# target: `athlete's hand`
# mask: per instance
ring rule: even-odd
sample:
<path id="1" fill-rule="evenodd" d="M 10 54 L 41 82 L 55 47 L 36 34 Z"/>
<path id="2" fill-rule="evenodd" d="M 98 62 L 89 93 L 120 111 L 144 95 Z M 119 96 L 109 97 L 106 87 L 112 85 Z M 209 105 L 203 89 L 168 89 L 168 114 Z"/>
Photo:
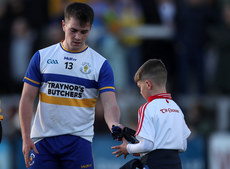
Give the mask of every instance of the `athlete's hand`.
<path id="1" fill-rule="evenodd" d="M 112 154 L 116 155 L 116 157 L 118 157 L 122 155 L 123 154 L 124 154 L 124 158 L 125 160 L 128 154 L 129 154 L 126 147 L 127 147 L 128 141 L 124 138 L 122 138 L 122 142 L 124 142 L 120 145 L 111 147 L 113 149 L 118 149 L 118 150 L 113 152 Z"/>
<path id="2" fill-rule="evenodd" d="M 29 139 L 24 139 L 23 142 L 23 149 L 22 151 L 24 155 L 25 163 L 27 168 L 29 168 L 30 164 L 30 159 L 29 154 L 32 149 L 37 155 L 39 153 L 35 146 L 35 145 L 32 140 L 33 139 L 27 138 Z"/>

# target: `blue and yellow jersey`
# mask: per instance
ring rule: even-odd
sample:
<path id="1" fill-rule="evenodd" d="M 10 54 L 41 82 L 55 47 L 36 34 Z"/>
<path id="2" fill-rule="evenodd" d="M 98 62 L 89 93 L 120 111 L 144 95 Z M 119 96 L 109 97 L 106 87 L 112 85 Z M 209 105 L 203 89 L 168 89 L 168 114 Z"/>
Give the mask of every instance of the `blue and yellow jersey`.
<path id="1" fill-rule="evenodd" d="M 107 60 L 91 48 L 87 46 L 81 51 L 69 51 L 63 47 L 62 43 L 59 43 L 43 49 L 35 53 L 31 60 L 27 71 L 23 81 L 31 85 L 39 88 L 39 101 L 31 133 L 31 137 L 36 139 L 51 136 L 66 134 L 71 134 L 80 136 L 92 142 L 93 133 L 93 125 L 95 117 L 95 106 L 99 93 L 110 91 L 115 91 L 114 84 L 114 79 L 112 69 Z"/>

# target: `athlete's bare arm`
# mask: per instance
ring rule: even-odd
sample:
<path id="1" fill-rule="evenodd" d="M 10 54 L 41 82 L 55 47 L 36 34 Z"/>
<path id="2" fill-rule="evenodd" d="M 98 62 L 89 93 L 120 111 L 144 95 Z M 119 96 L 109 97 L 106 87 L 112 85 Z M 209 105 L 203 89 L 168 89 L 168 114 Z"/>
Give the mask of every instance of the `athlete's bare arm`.
<path id="1" fill-rule="evenodd" d="M 36 97 L 38 92 L 38 88 L 36 87 L 34 87 L 26 83 L 24 83 L 24 85 L 20 102 L 19 107 L 19 116 L 21 128 L 22 137 L 23 141 L 23 152 L 25 160 L 26 166 L 28 169 L 29 165 L 29 153 L 32 148 L 35 152 L 35 153 L 39 153 L 38 152 L 35 146 L 30 137 L 31 121 L 32 121 L 33 111 L 33 107 L 34 101 Z"/>
<path id="2" fill-rule="evenodd" d="M 117 103 L 115 93 L 113 92 L 102 92 L 100 96 L 102 104 L 104 108 L 104 117 L 107 124 L 110 130 L 111 130 L 113 124 L 114 125 L 119 125 L 120 117 L 120 110 Z"/>

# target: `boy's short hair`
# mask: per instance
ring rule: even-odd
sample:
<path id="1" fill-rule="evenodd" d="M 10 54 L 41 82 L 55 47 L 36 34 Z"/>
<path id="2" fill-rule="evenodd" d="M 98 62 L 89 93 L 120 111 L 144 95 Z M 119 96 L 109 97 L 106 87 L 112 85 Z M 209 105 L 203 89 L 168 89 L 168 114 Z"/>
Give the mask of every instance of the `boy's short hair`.
<path id="1" fill-rule="evenodd" d="M 146 80 L 150 80 L 154 82 L 159 85 L 166 85 L 167 79 L 167 72 L 166 68 L 164 64 L 161 60 L 157 59 L 151 59 L 147 61 L 137 70 L 137 71 L 135 75 L 134 80 L 137 84 L 138 81 Z"/>
<path id="2" fill-rule="evenodd" d="M 67 20 L 71 18 L 71 17 L 75 17 L 74 18 L 79 20 L 80 21 L 80 25 L 83 26 L 87 23 L 89 22 L 91 26 L 93 24 L 94 18 L 94 12 L 92 8 L 88 5 L 85 3 L 74 2 L 72 3 L 71 3 L 65 8 L 64 15 L 65 20 Z"/>

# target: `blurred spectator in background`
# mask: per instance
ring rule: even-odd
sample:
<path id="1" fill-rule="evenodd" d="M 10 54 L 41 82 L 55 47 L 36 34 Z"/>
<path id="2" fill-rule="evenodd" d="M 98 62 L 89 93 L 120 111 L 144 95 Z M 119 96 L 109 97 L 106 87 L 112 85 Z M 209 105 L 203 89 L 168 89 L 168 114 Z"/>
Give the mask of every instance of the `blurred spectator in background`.
<path id="1" fill-rule="evenodd" d="M 48 1 L 46 0 L 21 0 L 19 1 L 23 1 L 22 3 L 26 5 L 26 17 L 32 29 L 35 29 L 38 33 L 47 23 L 49 18 L 48 15 Z M 36 52 L 36 49 L 35 50 Z"/>
<path id="2" fill-rule="evenodd" d="M 100 53 L 109 61 L 114 72 L 114 76 L 116 89 L 118 91 L 122 91 L 126 86 L 128 82 L 127 79 L 128 78 L 127 73 L 123 73 L 128 71 L 127 70 L 127 69 L 125 57 L 125 52 L 118 38 L 121 25 L 120 26 L 118 15 L 120 7 L 120 2 L 116 0 L 111 0 L 109 1 L 102 1 L 106 7 L 101 17 L 103 23 L 104 23 L 102 31 L 103 32 L 99 31 L 101 34 L 100 38 L 98 38 L 97 45 L 99 53 Z M 97 33 L 99 32 L 94 32 Z"/>
<path id="3" fill-rule="evenodd" d="M 9 0 L 7 1 L 8 5 L 8 15 L 12 21 L 13 20 L 15 19 L 13 18 L 19 17 L 26 16 L 27 12 L 26 9 L 27 11 L 26 4 L 26 0 Z"/>
<path id="4" fill-rule="evenodd" d="M 214 83 L 215 91 L 220 94 L 224 94 L 226 95 L 230 94 L 230 82 L 229 75 L 230 69 L 229 65 L 230 61 L 230 3 L 229 3 L 222 5 L 222 20 L 221 24 L 211 28 L 209 32 L 210 34 L 212 47 L 216 50 L 217 56 L 217 68 L 214 80 L 215 84 Z"/>
<path id="5" fill-rule="evenodd" d="M 145 18 L 145 23 L 147 24 L 160 23 L 160 19 L 159 14 L 157 8 L 157 4 L 155 0 L 153 1 L 139 1 L 140 5 L 141 9 L 142 7 L 143 14 Z"/>
<path id="6" fill-rule="evenodd" d="M 62 18 L 63 20 L 63 12 L 66 6 L 70 3 L 75 1 L 80 2 L 85 2 L 85 3 L 89 1 L 87 0 L 49 0 L 45 3 L 47 4 L 49 21 L 52 22 L 61 21 Z"/>
<path id="7" fill-rule="evenodd" d="M 191 104 L 187 111 L 186 118 L 187 119 L 189 128 L 192 130 L 193 135 L 199 135 L 208 137 L 213 131 L 216 131 L 216 111 L 207 107 L 202 101 L 198 101 L 193 104 Z"/>
<path id="8" fill-rule="evenodd" d="M 14 105 L 9 105 L 9 106 L 6 111 L 5 113 L 4 122 L 4 129 L 3 133 L 6 138 L 13 142 L 17 140 L 16 138 L 20 138 L 21 135 L 20 134 L 19 115 L 18 117 L 18 107 Z"/>
<path id="9" fill-rule="evenodd" d="M 63 12 L 66 6 L 69 2 L 69 0 L 48 0 L 48 12 L 49 20 L 50 22 L 57 21 L 61 21 L 63 18 Z"/>
<path id="10" fill-rule="evenodd" d="M 62 30 L 61 21 L 54 21 L 47 23 L 39 33 L 39 36 L 37 40 L 36 41 L 36 49 L 39 48 L 43 48 L 55 43 L 62 42 L 60 41 L 64 39 L 64 34 Z"/>
<path id="11" fill-rule="evenodd" d="M 160 17 L 157 8 L 157 2 L 155 1 L 140 1 L 140 6 L 142 9 L 145 20 L 144 19 L 144 24 L 148 25 L 157 24 L 157 25 L 161 24 Z M 142 63 L 147 60 L 151 57 L 159 57 L 159 56 L 161 52 L 157 51 L 159 50 L 159 40 L 153 39 L 144 39 L 142 45 L 142 54 L 143 58 Z M 162 61 L 165 63 L 167 62 Z"/>
<path id="12" fill-rule="evenodd" d="M 169 27 L 173 27 L 175 26 L 175 22 L 176 6 L 174 0 L 158 0 L 158 10 L 160 18 L 161 21 L 163 25 L 168 25 Z"/>
<path id="13" fill-rule="evenodd" d="M 10 37 L 12 24 L 15 18 L 18 17 L 26 15 L 25 6 L 23 2 L 23 0 L 3 0 L 0 5 L 2 10 L 1 14 L 0 15 L 0 34 L 1 40 L 0 44 L 1 52 L 1 62 L 0 68 L 2 73 L 1 74 L 1 78 L 4 79 L 4 83 L 2 85 L 3 92 L 12 92 L 12 84 L 10 76 L 11 76 L 10 69 L 11 65 L 10 64 L 10 57 L 9 59 L 10 52 L 11 52 L 9 47 L 11 42 L 10 41 Z"/>
<path id="14" fill-rule="evenodd" d="M 27 23 L 26 24 L 30 25 L 32 30 L 34 30 L 34 29 L 38 32 L 47 20 L 46 0 L 33 1 L 23 0 L 1 0 L 0 3 L 0 34 L 1 40 L 0 44 L 1 56 L 0 69 L 1 75 L 1 79 L 4 79 L 4 83 L 1 83 L 0 93 L 9 93 L 16 92 L 13 88 L 14 85 L 11 80 L 11 60 L 10 60 L 13 52 L 11 52 L 11 47 L 19 49 L 20 47 L 12 46 L 15 44 L 12 40 L 11 35 L 15 36 L 15 34 L 21 34 L 14 31 L 14 35 L 10 33 L 12 33 L 12 27 L 18 27 L 20 21 L 15 21 L 17 17 L 18 18 L 23 18 L 25 19 Z M 28 49 L 29 51 L 29 46 L 26 50 Z M 29 37 L 27 36 L 27 38 L 31 38 Z M 21 27 L 23 30 L 22 26 Z"/>
<path id="15" fill-rule="evenodd" d="M 127 33 L 131 30 L 129 29 L 135 28 L 142 25 L 144 22 L 144 18 L 138 1 L 132 0 L 120 0 L 120 4 L 119 6 L 120 8 L 117 14 L 118 14 L 118 20 L 120 25 L 120 29 L 119 38 L 122 45 L 125 50 L 125 57 L 124 62 L 126 63 L 128 79 L 128 85 L 130 89 L 137 86 L 136 85 L 133 80 L 135 73 L 140 66 L 142 62 L 141 43 L 142 42 L 140 38 L 132 34 Z"/>
<path id="16" fill-rule="evenodd" d="M 87 42 L 93 49 L 99 48 L 101 40 L 102 40 L 104 36 L 106 36 L 108 29 L 106 29 L 106 25 L 104 19 L 104 14 L 107 12 L 108 8 L 108 2 L 107 4 L 105 0 L 93 0 L 95 1 L 90 1 L 89 3 L 92 7 L 95 12 L 95 19 L 93 25 L 93 29 L 91 30 L 91 34 L 89 36 L 87 40 Z"/>
<path id="17" fill-rule="evenodd" d="M 34 33 L 30 28 L 26 19 L 22 17 L 18 17 L 13 21 L 11 30 L 10 41 L 10 53 L 9 57 L 10 61 L 10 74 L 11 80 L 14 85 L 13 87 L 14 89 L 14 92 L 19 92 L 22 88 L 22 80 L 25 74 L 27 67 L 29 63 L 30 57 L 33 53 L 35 36 Z M 19 90 L 15 90 L 17 88 Z"/>
<path id="18" fill-rule="evenodd" d="M 169 77 L 168 81 L 168 85 L 167 87 L 171 93 L 173 93 L 176 74 L 175 68 L 176 60 L 176 56 L 173 44 L 173 37 L 169 36 L 170 37 L 162 37 L 156 36 L 158 37 L 153 37 L 146 39 L 143 40 L 142 47 L 142 51 L 143 61 L 145 61 L 152 58 L 161 59 L 165 64 L 168 69 Z M 174 29 L 175 21 L 175 16 L 176 8 L 174 0 L 157 0 L 153 1 L 140 1 L 140 4 L 142 8 L 145 20 L 145 24 L 148 25 L 156 26 L 160 26 L 168 28 L 170 30 Z M 156 34 L 163 34 L 160 32 L 156 32 Z M 161 31 L 161 29 L 158 30 Z"/>
<path id="19" fill-rule="evenodd" d="M 175 0 L 157 0 L 157 6 L 161 25 L 169 28 L 173 33 L 172 37 L 168 37 L 167 39 L 163 39 L 160 41 L 161 45 L 161 49 L 158 57 L 165 61 L 166 65 L 167 66 L 169 71 L 167 72 L 171 75 L 168 78 L 168 87 L 171 92 L 175 92 L 175 84 L 176 86 L 175 80 L 177 77 L 175 66 L 176 64 L 176 54 L 174 46 L 174 38 L 175 29 L 176 13 L 177 7 L 176 9 L 176 4 Z"/>
<path id="20" fill-rule="evenodd" d="M 11 169 L 19 169 L 19 168 L 16 164 L 17 159 L 19 155 L 17 153 L 18 148 L 19 144 L 19 140 L 21 139 L 21 135 L 19 121 L 18 111 L 18 107 L 13 105 L 12 105 L 7 108 L 4 118 L 3 129 L 4 127 L 3 134 L 4 138 L 9 142 L 10 146 L 10 151 L 11 165 Z"/>
<path id="21" fill-rule="evenodd" d="M 207 1 L 203 0 L 179 0 L 178 4 L 178 8 L 176 28 L 177 32 L 177 46 L 178 64 L 177 62 L 178 67 L 179 81 L 178 80 L 179 92 L 182 94 L 187 94 L 191 92 L 198 94 L 205 94 L 205 78 L 204 74 L 206 46 L 208 41 L 207 36 L 207 30 L 210 25 L 215 23 L 216 18 L 216 14 Z"/>

